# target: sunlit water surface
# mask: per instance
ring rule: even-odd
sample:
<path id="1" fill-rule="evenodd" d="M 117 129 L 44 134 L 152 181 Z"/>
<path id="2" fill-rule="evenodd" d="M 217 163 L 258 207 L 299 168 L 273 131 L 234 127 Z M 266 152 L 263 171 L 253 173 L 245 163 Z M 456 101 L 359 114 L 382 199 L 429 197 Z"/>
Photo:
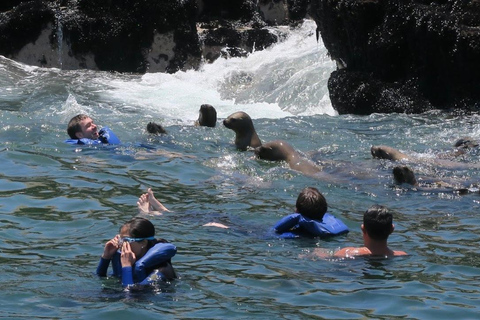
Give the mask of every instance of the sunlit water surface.
<path id="1" fill-rule="evenodd" d="M 457 138 L 465 136 L 480 137 L 479 115 L 461 116 L 436 112 L 420 115 L 338 116 L 329 103 L 327 88 L 328 76 L 335 68 L 322 44 L 315 41 L 315 25 L 309 21 L 300 29 L 286 31 L 290 37 L 273 48 L 244 58 L 220 60 L 199 70 L 172 74 L 124 75 L 100 72 L 47 70 L 21 65 L 0 56 L 0 254 L 2 318 L 154 319 L 228 319 L 300 319 L 315 318 L 338 319 L 398 319 L 477 319 L 480 276 L 480 244 L 479 193 L 460 195 L 452 189 L 417 189 L 393 184 L 391 172 L 394 162 L 372 159 L 369 147 L 379 144 L 391 145 L 421 160 L 408 163 L 425 182 L 436 177 L 468 186 L 478 180 L 478 155 L 475 151 L 448 164 L 431 164 L 440 152 L 448 152 Z M 179 247 L 173 262 L 180 276 L 177 281 L 140 292 L 124 292 L 116 279 L 99 279 L 94 272 L 106 240 L 114 236 L 122 223 L 137 214 L 136 200 L 149 186 L 172 212 L 151 218 L 159 235 Z M 352 229 L 348 235 L 325 241 L 317 239 L 287 240 L 272 238 L 270 228 L 279 219 L 293 211 L 297 194 L 306 186 L 316 186 L 327 198 L 330 212 L 341 218 Z M 249 113 L 263 142 L 282 138 L 325 169 L 334 180 L 305 176 L 283 164 L 254 159 L 252 152 L 238 152 L 233 145 L 234 134 L 220 123 L 230 114 L 241 109 Z M 410 253 L 408 257 L 385 259 L 322 260 L 302 257 L 316 248 L 334 249 L 362 244 L 360 227 L 363 211 L 376 202 L 394 210 L 395 230 L 389 240 L 390 247 Z M 89 114 L 101 125 L 111 127 L 124 143 L 118 147 L 77 147 L 65 144 L 67 120 L 81 111 Z M 217 128 L 193 127 L 202 103 L 214 104 L 219 116 Z M 150 137 L 144 130 L 149 121 L 157 121 L 166 127 L 168 136 Z M 209 221 L 230 225 L 228 230 L 201 226 Z"/>

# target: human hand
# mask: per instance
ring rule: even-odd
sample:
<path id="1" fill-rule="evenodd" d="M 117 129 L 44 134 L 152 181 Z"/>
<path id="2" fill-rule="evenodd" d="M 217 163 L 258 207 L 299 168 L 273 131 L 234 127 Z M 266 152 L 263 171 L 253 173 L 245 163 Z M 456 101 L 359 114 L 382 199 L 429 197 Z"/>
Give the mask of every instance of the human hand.
<path id="1" fill-rule="evenodd" d="M 133 266 L 136 261 L 136 257 L 134 252 L 132 251 L 130 243 L 126 241 L 123 244 L 121 252 L 121 261 L 122 267 Z"/>
<path id="2" fill-rule="evenodd" d="M 105 244 L 104 251 L 102 255 L 102 258 L 107 259 L 111 259 L 112 257 L 118 249 L 118 245 L 120 237 L 118 236 L 120 235 L 116 235 L 115 237 L 110 240 Z"/>

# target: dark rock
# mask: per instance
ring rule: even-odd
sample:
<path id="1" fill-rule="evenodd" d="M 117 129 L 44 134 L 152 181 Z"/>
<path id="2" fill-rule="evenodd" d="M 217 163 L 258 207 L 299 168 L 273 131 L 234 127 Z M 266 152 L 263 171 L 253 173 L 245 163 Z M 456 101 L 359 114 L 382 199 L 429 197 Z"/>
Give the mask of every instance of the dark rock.
<path id="1" fill-rule="evenodd" d="M 8 11 L 12 9 L 23 2 L 26 2 L 23 0 L 2 0 L 0 3 L 0 12 L 4 12 Z"/>
<path id="2" fill-rule="evenodd" d="M 270 23 L 262 19 L 262 10 L 254 0 L 185 0 L 181 1 L 163 0 L 26 0 L 4 0 L 0 5 L 0 54 L 17 61 L 33 65 L 66 69 L 88 69 L 139 73 L 150 72 L 175 72 L 179 70 L 195 69 L 204 61 L 213 61 L 219 57 L 244 56 L 255 50 L 262 50 L 279 40 L 265 28 Z M 307 0 L 281 0 L 284 7 L 294 19 L 303 19 L 302 14 L 306 13 Z M 280 2 L 277 0 L 264 0 L 263 3 Z M 288 18 L 283 22 L 291 24 L 292 20 Z"/>
<path id="3" fill-rule="evenodd" d="M 42 30 L 55 23 L 55 18 L 54 14 L 46 4 L 39 0 L 20 3 L 12 8 L 9 12 L 0 14 L 0 42 L 1 54 L 8 57 L 13 56 L 18 53 L 26 44 L 34 42 L 40 37 Z M 39 58 L 36 64 L 42 65 Z M 14 5 L 16 1 L 11 1 L 10 4 Z"/>
<path id="4" fill-rule="evenodd" d="M 203 43 L 203 51 L 206 59 L 211 62 L 215 60 L 220 56 L 225 58 L 234 57 L 245 56 L 255 50 L 262 50 L 277 42 L 277 36 L 265 29 L 245 28 L 239 28 L 228 24 L 214 29 L 207 29 L 201 33 L 201 39 Z"/>
<path id="5" fill-rule="evenodd" d="M 329 88 L 333 106 L 340 113 L 368 114 L 372 112 L 422 112 L 432 109 L 475 108 L 480 98 L 480 7 L 480 1 L 466 1 L 444 0 L 433 1 L 409 0 L 317 0 L 311 2 L 310 14 L 314 17 L 325 46 L 341 71 L 333 73 L 329 82 Z"/>

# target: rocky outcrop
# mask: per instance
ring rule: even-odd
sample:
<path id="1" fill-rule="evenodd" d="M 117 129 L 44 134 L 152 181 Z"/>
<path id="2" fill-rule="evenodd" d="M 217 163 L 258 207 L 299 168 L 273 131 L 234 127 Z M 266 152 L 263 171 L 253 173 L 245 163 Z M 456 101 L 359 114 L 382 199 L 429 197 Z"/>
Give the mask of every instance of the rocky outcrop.
<path id="1" fill-rule="evenodd" d="M 480 1 L 442 0 L 312 0 L 310 12 L 317 24 L 318 30 L 331 57 L 337 62 L 338 70 L 331 74 L 328 84 L 332 105 L 339 113 L 368 114 L 376 112 L 397 112 L 418 113 L 433 109 L 448 109 L 477 110 L 480 104 Z"/>
<path id="2" fill-rule="evenodd" d="M 278 41 L 277 36 L 268 31 L 267 26 L 293 23 L 304 18 L 307 11 L 307 0 L 160 0 L 3 0 L 0 5 L 0 55 L 31 65 L 69 69 L 87 69 L 126 72 L 174 72 L 198 67 L 204 61 L 212 61 L 220 57 L 238 56 L 245 55 L 254 50 L 261 50 Z"/>

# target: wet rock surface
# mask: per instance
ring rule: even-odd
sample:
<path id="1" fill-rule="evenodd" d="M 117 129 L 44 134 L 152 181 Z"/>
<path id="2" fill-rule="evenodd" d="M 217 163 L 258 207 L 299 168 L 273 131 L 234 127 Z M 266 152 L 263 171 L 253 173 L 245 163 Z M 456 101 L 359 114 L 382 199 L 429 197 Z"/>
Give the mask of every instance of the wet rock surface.
<path id="1" fill-rule="evenodd" d="M 307 1 L 265 0 L 261 1 L 243 0 L 222 1 L 218 0 L 159 0 L 155 1 L 143 0 L 60 0 L 33 0 L 29 1 L 5 0 L 0 5 L 0 54 L 12 59 L 31 65 L 69 69 L 86 69 L 141 73 L 148 72 L 173 72 L 196 68 L 204 61 L 213 61 L 219 57 L 242 56 L 254 50 L 261 50 L 278 41 L 277 36 L 268 31 L 267 27 L 278 24 L 288 24 L 303 19 L 307 10 Z"/>
<path id="2" fill-rule="evenodd" d="M 417 113 L 435 109 L 478 110 L 480 97 L 480 1 L 465 1 L 443 0 L 434 1 L 408 0 L 318 0 L 313 2 L 310 11 L 317 24 L 319 33 L 331 57 L 337 62 L 338 70 L 333 72 L 329 80 L 328 87 L 333 106 L 341 114 L 369 114 L 375 112 L 398 112 Z"/>

